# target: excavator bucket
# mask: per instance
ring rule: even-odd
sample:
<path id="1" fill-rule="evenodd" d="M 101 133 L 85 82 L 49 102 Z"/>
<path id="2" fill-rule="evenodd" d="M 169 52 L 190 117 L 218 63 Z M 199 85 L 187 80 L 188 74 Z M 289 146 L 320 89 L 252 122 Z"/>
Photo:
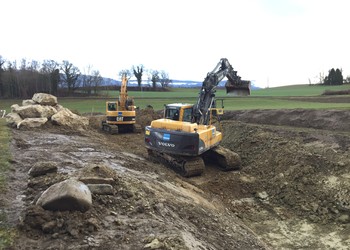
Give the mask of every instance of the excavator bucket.
<path id="1" fill-rule="evenodd" d="M 228 95 L 239 96 L 248 96 L 250 95 L 250 91 L 251 83 L 250 81 L 243 80 L 235 82 L 228 80 L 225 85 L 226 91 L 226 92 Z"/>

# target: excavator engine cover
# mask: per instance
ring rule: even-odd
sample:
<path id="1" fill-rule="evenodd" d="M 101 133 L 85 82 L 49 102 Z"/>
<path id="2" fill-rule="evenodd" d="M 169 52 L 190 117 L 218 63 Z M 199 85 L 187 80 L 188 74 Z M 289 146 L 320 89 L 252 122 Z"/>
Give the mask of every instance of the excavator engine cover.
<path id="1" fill-rule="evenodd" d="M 153 129 L 151 126 L 147 126 L 145 130 L 145 144 L 146 148 L 157 151 L 161 152 L 174 154 L 186 156 L 197 156 L 201 154 L 204 148 L 204 142 L 199 139 L 199 135 L 196 133 L 191 133 L 179 131 L 173 131 L 157 129 Z"/>

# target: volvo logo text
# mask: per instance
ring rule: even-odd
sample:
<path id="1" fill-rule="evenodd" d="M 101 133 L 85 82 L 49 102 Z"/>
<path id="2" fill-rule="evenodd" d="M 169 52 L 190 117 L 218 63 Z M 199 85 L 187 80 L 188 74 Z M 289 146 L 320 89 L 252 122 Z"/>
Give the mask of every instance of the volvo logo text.
<path id="1" fill-rule="evenodd" d="M 158 142 L 158 145 L 166 147 L 175 147 L 175 144 L 171 143 L 163 142 Z"/>

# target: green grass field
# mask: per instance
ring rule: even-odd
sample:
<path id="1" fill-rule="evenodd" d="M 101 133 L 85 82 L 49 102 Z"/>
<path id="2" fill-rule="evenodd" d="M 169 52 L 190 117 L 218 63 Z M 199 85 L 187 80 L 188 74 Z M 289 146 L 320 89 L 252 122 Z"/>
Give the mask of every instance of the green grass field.
<path id="1" fill-rule="evenodd" d="M 350 84 L 345 84 L 340 86 L 334 86 L 312 85 L 293 85 L 280 87 L 268 88 L 260 89 L 251 91 L 251 96 L 255 97 L 256 96 L 282 97 L 293 96 L 319 96 L 326 90 L 345 90 L 350 89 Z M 182 88 L 174 88 L 167 92 L 150 92 L 128 91 L 129 95 L 138 98 L 138 97 L 143 98 L 171 98 L 184 97 L 182 98 L 191 97 L 196 97 L 201 89 L 196 89 L 192 88 L 188 89 Z M 111 97 L 118 96 L 120 92 L 116 91 L 103 91 L 102 94 Z M 225 89 L 218 89 L 216 95 L 219 98 L 223 97 L 227 97 Z"/>
<path id="2" fill-rule="evenodd" d="M 334 86 L 306 85 L 295 85 L 288 86 L 255 90 L 251 91 L 251 96 L 245 97 L 236 97 L 226 95 L 225 89 L 218 89 L 215 97 L 224 99 L 225 110 L 265 109 L 293 109 L 297 108 L 318 109 L 350 109 L 350 103 L 345 101 L 336 103 L 332 102 L 324 102 L 321 100 L 329 97 L 321 96 L 325 90 L 343 90 L 350 89 L 350 85 Z M 129 96 L 134 97 L 136 106 L 144 108 L 148 105 L 152 106 L 157 110 L 163 109 L 165 104 L 177 102 L 190 103 L 195 103 L 200 89 L 193 89 L 175 88 L 167 92 L 142 92 L 128 91 Z M 106 97 L 94 98 L 59 98 L 58 101 L 63 106 L 80 113 L 105 112 L 105 102 L 117 99 L 119 95 L 119 91 L 110 91 L 108 92 L 100 92 Z M 15 100 L 0 100 L 0 109 L 6 109 L 8 113 L 12 104 L 16 103 L 21 104 L 22 100 Z M 345 97 L 339 95 L 339 99 Z M 290 97 L 300 97 L 298 99 Z"/>
<path id="3" fill-rule="evenodd" d="M 10 150 L 9 152 L 10 134 L 9 127 L 7 127 L 5 119 L 0 118 L 0 191 L 1 193 L 5 192 L 6 188 L 6 179 L 5 177 L 10 165 L 9 160 L 11 159 Z M 8 227 L 7 222 L 7 217 L 5 211 L 0 210 L 0 249 L 6 249 L 6 247 L 10 246 L 14 238 L 15 234 L 15 230 Z"/>

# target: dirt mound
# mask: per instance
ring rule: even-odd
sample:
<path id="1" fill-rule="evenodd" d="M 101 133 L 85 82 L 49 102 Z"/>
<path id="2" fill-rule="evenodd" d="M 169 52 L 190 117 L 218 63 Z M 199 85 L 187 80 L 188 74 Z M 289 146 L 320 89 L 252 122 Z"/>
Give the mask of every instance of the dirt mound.
<path id="1" fill-rule="evenodd" d="M 150 125 L 153 120 L 162 118 L 162 112 L 157 112 L 151 107 L 143 109 L 137 111 L 136 116 L 136 122 L 141 125 L 142 129 L 143 128 L 146 126 Z"/>
<path id="2" fill-rule="evenodd" d="M 106 115 L 100 114 L 94 115 L 88 114 L 83 115 L 89 119 L 89 126 L 94 129 L 101 129 L 102 127 L 102 121 L 106 121 Z"/>
<path id="3" fill-rule="evenodd" d="M 222 120 L 236 120 L 248 123 L 266 124 L 273 125 L 289 126 L 310 128 L 330 130 L 346 131 L 350 131 L 350 116 L 348 110 L 316 110 L 294 109 L 287 109 L 285 110 L 255 110 L 233 111 L 226 111 L 222 117 Z"/>

